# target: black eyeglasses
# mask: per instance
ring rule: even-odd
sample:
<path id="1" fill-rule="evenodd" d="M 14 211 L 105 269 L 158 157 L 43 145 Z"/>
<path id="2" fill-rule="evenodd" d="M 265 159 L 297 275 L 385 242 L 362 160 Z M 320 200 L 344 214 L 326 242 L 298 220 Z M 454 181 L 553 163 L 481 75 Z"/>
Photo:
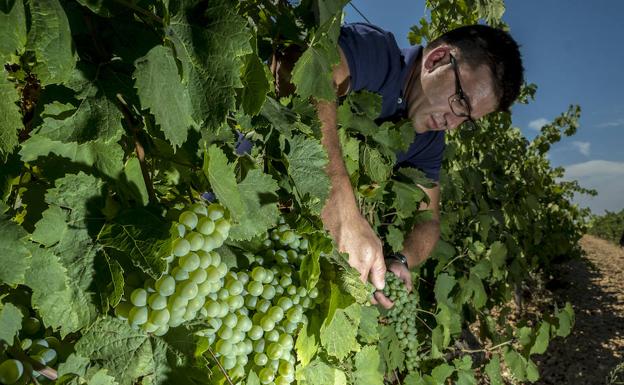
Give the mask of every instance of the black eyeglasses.
<path id="1" fill-rule="evenodd" d="M 451 64 L 452 64 L 455 76 L 455 81 L 456 89 L 455 94 L 451 95 L 448 100 L 452 111 L 457 117 L 466 118 L 466 119 L 463 123 L 466 129 L 475 130 L 479 127 L 471 116 L 471 107 L 464 93 L 460 83 L 458 69 L 456 60 L 453 55 L 449 54 Z"/>

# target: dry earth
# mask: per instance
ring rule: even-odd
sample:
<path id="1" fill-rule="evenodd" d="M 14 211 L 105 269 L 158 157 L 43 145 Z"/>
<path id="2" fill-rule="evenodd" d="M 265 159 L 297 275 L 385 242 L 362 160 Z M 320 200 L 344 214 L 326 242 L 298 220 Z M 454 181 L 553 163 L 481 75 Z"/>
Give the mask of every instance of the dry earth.
<path id="1" fill-rule="evenodd" d="M 615 367 L 624 361 L 624 249 L 601 239 L 587 235 L 581 239 L 581 245 L 586 255 L 578 260 L 567 262 L 556 267 L 553 281 L 548 284 L 548 288 L 557 303 L 570 301 L 575 309 L 576 321 L 573 331 L 566 339 L 559 338 L 552 341 L 546 353 L 537 360 L 542 375 L 538 385 L 607 385 L 606 378 Z"/>

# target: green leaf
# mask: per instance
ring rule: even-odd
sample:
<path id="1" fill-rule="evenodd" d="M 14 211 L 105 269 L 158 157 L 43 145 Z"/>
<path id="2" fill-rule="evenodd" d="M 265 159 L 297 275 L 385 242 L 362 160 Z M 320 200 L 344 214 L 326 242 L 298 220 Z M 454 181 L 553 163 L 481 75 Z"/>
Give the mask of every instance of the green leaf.
<path id="1" fill-rule="evenodd" d="M 193 110 L 193 118 L 201 127 L 213 132 L 223 123 L 228 112 L 235 108 L 235 89 L 243 86 L 240 77 L 240 71 L 244 56 L 253 52 L 250 43 L 250 34 L 247 29 L 247 22 L 240 16 L 236 14 L 236 3 L 225 0 L 212 0 L 203 7 L 201 3 L 188 7 L 186 2 L 174 2 L 170 7 L 171 16 L 170 25 L 166 29 L 166 38 L 172 42 L 177 60 L 181 63 L 182 83 L 187 87 Z"/>
<path id="2" fill-rule="evenodd" d="M 445 383 L 447 378 L 453 374 L 455 370 L 453 367 L 445 363 L 442 363 L 433 369 L 431 373 L 432 377 L 434 378 L 436 382 L 440 384 L 444 384 Z"/>
<path id="3" fill-rule="evenodd" d="M 6 71 L 3 67 L 0 71 L 0 127 L 3 127 L 0 131 L 0 161 L 6 161 L 8 156 L 18 144 L 18 131 L 23 128 L 22 118 L 18 104 L 20 97 L 13 83 L 8 80 Z"/>
<path id="4" fill-rule="evenodd" d="M 254 371 L 250 371 L 248 375 L 247 376 L 246 383 L 244 384 L 249 385 L 260 385 L 261 383 L 258 376 Z"/>
<path id="5" fill-rule="evenodd" d="M 19 308 L 10 303 L 0 304 L 0 341 L 5 341 L 9 345 L 13 345 L 14 339 L 18 334 L 21 329 L 23 315 Z"/>
<path id="6" fill-rule="evenodd" d="M 90 360 L 75 353 L 71 353 L 65 361 L 60 363 L 58 367 L 58 375 L 60 379 L 63 375 L 73 374 L 84 377 L 88 366 L 90 364 Z"/>
<path id="7" fill-rule="evenodd" d="M 24 283 L 25 273 L 31 263 L 31 255 L 29 251 L 26 247 L 25 239 L 27 235 L 26 231 L 21 227 L 4 216 L 0 216 L 0 256 L 2 256 L 2 263 L 0 263 L 0 283 L 12 286 Z"/>
<path id="8" fill-rule="evenodd" d="M 237 185 L 234 169 L 234 165 L 229 163 L 223 151 L 213 144 L 205 154 L 204 160 L 203 171 L 209 181 L 212 188 L 220 203 L 224 205 L 229 211 L 235 222 L 241 221 L 246 216 L 244 203 Z"/>
<path id="9" fill-rule="evenodd" d="M 344 372 L 332 367 L 320 360 L 316 360 L 296 371 L 296 377 L 297 383 L 301 385 L 346 385 L 346 378 Z"/>
<path id="10" fill-rule="evenodd" d="M 302 327 L 298 334 L 295 345 L 296 352 L 297 354 L 297 358 L 301 361 L 301 365 L 304 366 L 308 365 L 318 350 L 319 346 L 318 336 L 311 326 L 315 323 L 313 321 Z M 320 323 L 317 318 L 316 321 Z M 314 318 L 318 317 L 312 316 Z"/>
<path id="11" fill-rule="evenodd" d="M 386 241 L 391 247 L 393 252 L 399 252 L 403 250 L 404 236 L 400 229 L 394 226 L 390 225 L 388 228 L 388 232 L 386 236 Z"/>
<path id="12" fill-rule="evenodd" d="M 316 214 L 320 214 L 322 208 L 329 193 L 330 187 L 330 183 L 329 178 L 325 172 L 325 168 L 328 162 L 327 154 L 318 140 L 314 139 L 308 139 L 301 135 L 295 135 L 289 142 L 290 148 L 286 156 L 288 168 L 288 172 L 299 194 L 299 198 Z"/>
<path id="13" fill-rule="evenodd" d="M 506 273 L 504 268 L 506 263 L 507 249 L 505 245 L 499 241 L 495 241 L 490 247 L 487 253 L 488 257 L 492 263 L 493 277 L 497 279 L 503 279 Z"/>
<path id="14" fill-rule="evenodd" d="M 364 172 L 374 181 L 379 183 L 388 180 L 391 174 L 393 165 L 388 162 L 381 154 L 378 150 L 367 145 L 364 145 L 360 157 L 363 167 Z"/>
<path id="15" fill-rule="evenodd" d="M 109 370 L 105 369 L 100 369 L 91 376 L 88 383 L 90 385 L 115 385 L 119 384 L 115 381 L 115 378 L 107 374 Z"/>
<path id="16" fill-rule="evenodd" d="M 463 289 L 468 292 L 468 296 L 471 297 L 475 309 L 479 309 L 483 307 L 487 302 L 487 294 L 485 288 L 481 279 L 475 274 L 470 274 L 469 278 L 465 285 Z"/>
<path id="17" fill-rule="evenodd" d="M 135 85 L 142 107 L 149 110 L 154 115 L 156 123 L 164 133 L 166 139 L 172 144 L 173 148 L 179 147 L 186 141 L 189 128 L 195 125 L 190 97 L 188 91 L 181 82 L 174 56 L 170 48 L 160 45 L 153 48 L 143 57 L 137 60 L 135 64 L 136 68 L 133 77 L 136 81 Z"/>
<path id="18" fill-rule="evenodd" d="M 574 315 L 574 311 L 571 304 L 567 302 L 564 308 L 557 312 L 556 317 L 558 318 L 559 324 L 557 331 L 557 336 L 564 337 L 568 336 L 570 333 L 575 319 Z"/>
<path id="19" fill-rule="evenodd" d="M 155 347 L 148 335 L 140 331 L 133 330 L 127 322 L 109 317 L 103 317 L 84 333 L 81 339 L 76 343 L 75 348 L 77 354 L 89 358 L 93 361 L 98 362 L 104 367 L 108 369 L 110 374 L 116 378 L 121 385 L 130 385 L 137 379 L 154 373 L 158 364 L 154 356 Z"/>
<path id="20" fill-rule="evenodd" d="M 401 371 L 402 371 L 405 365 L 405 354 L 401 348 L 399 340 L 393 326 L 389 325 L 383 325 L 381 329 L 379 345 L 379 350 L 385 366 L 386 373 L 392 373 L 395 369 Z"/>
<path id="21" fill-rule="evenodd" d="M 137 202 L 143 206 L 146 206 L 149 202 L 149 196 L 143 175 L 139 159 L 135 157 L 131 157 L 126 163 L 124 169 L 124 173 L 131 195 L 134 199 Z"/>
<path id="22" fill-rule="evenodd" d="M 35 230 L 31 237 L 32 240 L 41 244 L 47 247 L 51 247 L 61 241 L 67 230 L 67 216 L 63 208 L 56 206 L 52 206 L 42 213 L 42 218 L 35 224 Z"/>
<path id="23" fill-rule="evenodd" d="M 384 380 L 384 376 L 380 369 L 380 355 L 375 346 L 364 346 L 355 356 L 355 372 L 353 373 L 354 383 L 357 385 L 375 385 L 382 384 Z"/>
<path id="24" fill-rule="evenodd" d="M 333 85 L 332 74 L 332 66 L 339 62 L 339 55 L 336 46 L 327 40 L 322 40 L 307 48 L 295 65 L 292 72 L 292 81 L 295 85 L 297 94 L 305 99 L 311 97 L 331 101 L 336 100 L 336 92 Z"/>
<path id="25" fill-rule="evenodd" d="M 103 227 L 98 236 L 99 243 L 105 247 L 117 250 L 128 256 L 133 264 L 155 279 L 159 278 L 161 274 L 167 267 L 166 257 L 171 254 L 170 231 L 170 225 L 160 217 L 145 209 L 138 208 L 124 211 L 116 218 L 114 223 L 107 224 Z"/>
<path id="26" fill-rule="evenodd" d="M 380 314 L 378 309 L 374 306 L 361 306 L 361 318 L 359 326 L 358 335 L 364 343 L 374 343 L 378 341 L 380 337 L 378 318 Z"/>
<path id="27" fill-rule="evenodd" d="M 350 352 L 356 351 L 360 350 L 360 346 L 356 339 L 361 315 L 361 305 L 354 303 L 344 309 L 337 309 L 329 323 L 325 323 L 321 326 L 320 335 L 321 343 L 329 355 L 333 356 L 340 360 L 344 359 Z"/>
<path id="28" fill-rule="evenodd" d="M 31 22 L 28 38 L 28 49 L 34 51 L 36 58 L 36 64 L 33 70 L 43 85 L 64 83 L 69 79 L 76 64 L 76 60 L 69 23 L 63 8 L 58 0 L 42 0 L 28 2 L 30 8 Z"/>
<path id="29" fill-rule="evenodd" d="M 535 338 L 535 341 L 533 345 L 530 350 L 530 355 L 535 354 L 543 354 L 547 349 L 549 344 L 551 324 L 546 321 L 542 321 L 542 322 Z"/>
<path id="30" fill-rule="evenodd" d="M 537 366 L 533 361 L 529 359 L 527 363 L 527 380 L 531 382 L 535 382 L 536 381 L 540 378 L 539 374 L 539 370 Z"/>
<path id="31" fill-rule="evenodd" d="M 269 81 L 266 76 L 265 66 L 256 54 L 253 53 L 246 56 L 241 78 L 243 85 L 241 92 L 241 100 L 242 107 L 246 114 L 253 116 L 257 115 L 260 111 L 266 99 L 266 96 L 270 88 Z"/>
<path id="32" fill-rule="evenodd" d="M 400 218 L 410 218 L 418 208 L 425 195 L 424 191 L 418 186 L 396 181 L 394 181 L 392 185 L 392 190 L 396 197 L 391 207 L 396 208 L 397 214 Z"/>
<path id="33" fill-rule="evenodd" d="M 448 304 L 452 306 L 452 302 L 449 297 L 450 294 L 454 287 L 456 283 L 455 278 L 451 276 L 446 273 L 442 273 L 437 277 L 434 289 L 435 296 L 437 303 Z"/>
<path id="34" fill-rule="evenodd" d="M 27 28 L 25 10 L 23 0 L 17 0 L 0 3 L 0 36 L 3 36 L 0 40 L 0 61 L 3 64 L 10 61 L 12 55 L 21 56 L 25 48 L 27 41 Z"/>
<path id="35" fill-rule="evenodd" d="M 490 380 L 491 385 L 503 385 L 504 383 L 500 372 L 501 368 L 501 364 L 499 355 L 495 354 L 485 367 L 485 371 L 487 375 Z"/>
<path id="36" fill-rule="evenodd" d="M 519 353 L 512 349 L 505 349 L 504 356 L 505 362 L 512 373 L 518 380 L 523 381 L 526 379 L 526 360 Z"/>
<path id="37" fill-rule="evenodd" d="M 261 170 L 253 169 L 248 172 L 245 178 L 238 186 L 239 193 L 245 207 L 245 215 L 239 217 L 237 222 L 233 224 L 228 237 L 233 240 L 249 240 L 255 236 L 265 232 L 277 223 L 280 215 L 277 204 L 278 198 L 277 196 L 278 184 L 270 175 L 264 174 Z"/>

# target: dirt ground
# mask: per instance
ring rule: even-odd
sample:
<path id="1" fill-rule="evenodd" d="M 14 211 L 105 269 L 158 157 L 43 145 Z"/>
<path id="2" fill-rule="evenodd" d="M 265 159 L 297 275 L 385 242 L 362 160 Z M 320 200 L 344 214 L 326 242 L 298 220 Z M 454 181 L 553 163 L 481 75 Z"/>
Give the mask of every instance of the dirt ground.
<path id="1" fill-rule="evenodd" d="M 552 341 L 546 353 L 536 360 L 542 374 L 538 385 L 607 385 L 606 378 L 615 367 L 624 361 L 624 249 L 601 239 L 587 235 L 581 239 L 581 245 L 586 255 L 581 259 L 557 266 L 553 281 L 548 284 L 548 288 L 557 303 L 570 301 L 575 309 L 576 321 L 572 334 L 565 339 L 558 338 Z"/>

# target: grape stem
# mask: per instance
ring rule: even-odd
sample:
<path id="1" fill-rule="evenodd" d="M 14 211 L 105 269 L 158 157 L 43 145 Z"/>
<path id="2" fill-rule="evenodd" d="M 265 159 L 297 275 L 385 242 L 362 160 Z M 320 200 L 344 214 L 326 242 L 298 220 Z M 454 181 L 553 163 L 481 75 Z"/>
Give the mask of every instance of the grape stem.
<path id="1" fill-rule="evenodd" d="M 54 369 L 48 366 L 41 364 L 40 362 L 33 359 L 26 354 L 20 349 L 13 347 L 9 351 L 12 356 L 20 360 L 20 361 L 29 363 L 33 368 L 35 370 L 45 377 L 49 379 L 55 381 L 58 377 L 58 372 Z M 36 381 L 34 377 L 31 378 Z"/>
<path id="2" fill-rule="evenodd" d="M 510 340 L 488 348 L 472 350 L 468 349 L 462 349 L 461 351 L 464 353 L 474 353 L 487 352 L 495 350 L 501 347 L 506 345 L 510 345 L 513 341 L 514 340 Z"/>
<path id="3" fill-rule="evenodd" d="M 208 345 L 207 350 L 210 354 L 216 363 L 230 385 L 234 385 L 232 381 L 228 375 L 226 371 L 221 364 L 210 347 Z"/>

